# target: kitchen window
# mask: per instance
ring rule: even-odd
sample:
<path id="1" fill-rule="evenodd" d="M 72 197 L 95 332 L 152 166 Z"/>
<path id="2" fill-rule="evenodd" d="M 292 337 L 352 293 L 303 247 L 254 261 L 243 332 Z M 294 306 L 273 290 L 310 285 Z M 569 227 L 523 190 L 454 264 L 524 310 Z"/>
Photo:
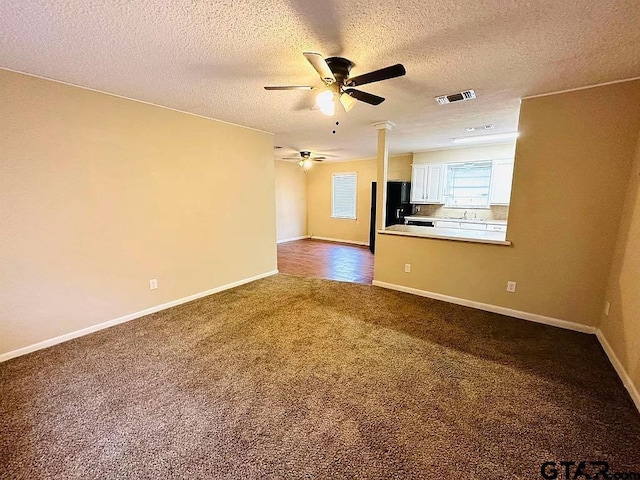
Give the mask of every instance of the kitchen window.
<path id="1" fill-rule="evenodd" d="M 357 174 L 355 173 L 334 173 L 332 176 L 332 210 L 331 217 L 342 219 L 356 219 L 356 206 L 357 184 Z"/>
<path id="2" fill-rule="evenodd" d="M 491 183 L 492 167 L 492 162 L 474 162 L 470 163 L 452 163 L 446 165 L 446 170 L 444 192 L 444 203 L 446 207 L 463 208 L 488 208 Z"/>

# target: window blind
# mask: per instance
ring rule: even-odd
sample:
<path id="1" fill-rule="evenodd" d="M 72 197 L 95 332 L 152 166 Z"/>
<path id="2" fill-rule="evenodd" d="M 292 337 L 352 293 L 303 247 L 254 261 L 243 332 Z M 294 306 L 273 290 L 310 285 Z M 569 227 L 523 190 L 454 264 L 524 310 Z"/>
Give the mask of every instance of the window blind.
<path id="1" fill-rule="evenodd" d="M 474 162 L 472 163 L 448 164 L 446 174 L 445 190 L 444 197 L 446 206 L 457 207 L 487 207 L 489 204 L 489 197 L 492 167 L 492 162 Z"/>
<path id="2" fill-rule="evenodd" d="M 356 219 L 356 205 L 357 183 L 357 173 L 335 173 L 332 177 L 332 212 L 331 216 L 335 218 Z"/>

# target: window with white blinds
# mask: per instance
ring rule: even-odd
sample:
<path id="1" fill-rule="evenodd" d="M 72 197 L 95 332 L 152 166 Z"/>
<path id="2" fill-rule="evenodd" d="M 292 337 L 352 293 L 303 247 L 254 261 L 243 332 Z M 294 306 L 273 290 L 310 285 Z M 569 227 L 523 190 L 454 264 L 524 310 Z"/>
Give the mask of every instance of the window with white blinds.
<path id="1" fill-rule="evenodd" d="M 356 205 L 357 183 L 357 173 L 334 173 L 332 177 L 332 218 L 356 219 Z"/>
<path id="2" fill-rule="evenodd" d="M 487 208 L 489 205 L 489 199 L 492 171 L 492 162 L 487 162 L 452 163 L 446 165 L 446 176 L 444 194 L 445 206 L 457 208 L 471 208 L 476 207 Z"/>

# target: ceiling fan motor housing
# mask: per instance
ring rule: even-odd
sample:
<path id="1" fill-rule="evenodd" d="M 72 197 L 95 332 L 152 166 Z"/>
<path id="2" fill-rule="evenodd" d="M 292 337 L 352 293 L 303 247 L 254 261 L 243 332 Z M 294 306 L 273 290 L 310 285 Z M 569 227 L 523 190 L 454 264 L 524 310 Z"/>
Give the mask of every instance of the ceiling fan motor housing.
<path id="1" fill-rule="evenodd" d="M 324 59 L 333 73 L 335 77 L 338 84 L 342 85 L 349 76 L 351 68 L 354 66 L 353 62 L 345 58 L 341 57 L 331 57 Z"/>

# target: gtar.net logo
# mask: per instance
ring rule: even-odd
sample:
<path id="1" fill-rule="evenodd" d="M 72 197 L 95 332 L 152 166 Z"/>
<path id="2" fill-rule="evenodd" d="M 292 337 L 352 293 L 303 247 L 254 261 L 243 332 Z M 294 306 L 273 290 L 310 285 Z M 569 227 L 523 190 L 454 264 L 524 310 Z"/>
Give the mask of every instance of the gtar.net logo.
<path id="1" fill-rule="evenodd" d="M 546 480 L 640 480 L 640 473 L 636 472 L 624 472 L 614 471 L 606 461 L 563 461 L 557 462 L 549 461 L 542 463 L 540 471 L 541 477 Z"/>

